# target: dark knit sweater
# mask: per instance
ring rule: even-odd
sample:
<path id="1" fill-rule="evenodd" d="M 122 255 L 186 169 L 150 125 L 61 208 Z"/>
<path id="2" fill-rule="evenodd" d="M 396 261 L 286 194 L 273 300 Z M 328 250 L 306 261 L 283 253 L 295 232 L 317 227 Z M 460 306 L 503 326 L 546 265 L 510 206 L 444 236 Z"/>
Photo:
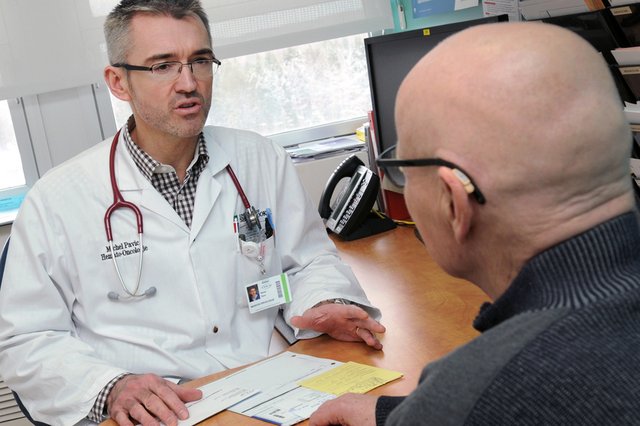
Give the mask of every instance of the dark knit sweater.
<path id="1" fill-rule="evenodd" d="M 396 425 L 640 425 L 640 228 L 635 213 L 627 213 L 542 252 L 527 263 L 505 293 L 492 304 L 484 304 L 474 324 L 482 335 L 424 369 L 417 389 L 406 398 L 380 397 L 376 409 L 377 424 Z"/>

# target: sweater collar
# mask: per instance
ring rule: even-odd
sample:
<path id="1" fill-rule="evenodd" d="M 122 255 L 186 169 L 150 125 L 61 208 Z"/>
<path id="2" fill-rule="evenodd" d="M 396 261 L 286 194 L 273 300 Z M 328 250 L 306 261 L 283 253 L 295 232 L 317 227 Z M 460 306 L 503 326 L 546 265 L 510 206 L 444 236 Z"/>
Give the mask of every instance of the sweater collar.
<path id="1" fill-rule="evenodd" d="M 473 325 L 477 330 L 484 331 L 522 312 L 564 307 L 578 308 L 640 286 L 640 226 L 635 212 L 630 212 L 607 221 L 585 232 L 556 245 L 536 255 L 526 264 L 502 296 L 493 303 L 484 303 Z"/>

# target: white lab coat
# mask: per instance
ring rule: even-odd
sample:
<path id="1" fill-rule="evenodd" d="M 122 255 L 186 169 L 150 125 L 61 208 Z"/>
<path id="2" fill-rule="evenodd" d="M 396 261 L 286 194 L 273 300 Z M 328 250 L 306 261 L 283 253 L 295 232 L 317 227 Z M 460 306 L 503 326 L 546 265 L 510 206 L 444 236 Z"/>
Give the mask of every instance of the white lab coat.
<path id="1" fill-rule="evenodd" d="M 246 284 L 283 272 L 288 272 L 293 300 L 285 309 L 285 319 L 298 315 L 322 300 L 343 297 L 370 308 L 369 302 L 348 266 L 341 262 L 285 151 L 256 133 L 207 126 L 204 131 L 210 159 L 199 179 L 191 229 L 187 228 L 175 211 L 139 172 L 128 153 L 121 135 L 117 149 L 115 173 L 124 198 L 140 207 L 144 220 L 142 290 L 155 285 L 158 294 L 132 302 L 110 300 L 106 295 L 111 291 L 124 294 L 108 252 L 103 217 L 113 198 L 109 177 L 108 158 L 111 138 L 47 173 L 29 192 L 14 224 L 0 299 L 0 373 L 10 388 L 18 393 L 34 418 L 48 423 L 69 425 L 82 420 L 89 412 L 99 391 L 114 377 L 122 372 L 145 373 L 193 378 L 256 361 L 268 354 L 277 307 L 250 315 L 246 300 Z M 233 227 L 232 216 L 244 210 L 240 197 L 224 167 L 230 162 L 251 204 L 260 209 L 271 208 L 277 234 L 267 242 L 266 275 L 262 276 L 256 262 L 238 253 Z M 132 253 L 138 239 L 133 214 L 128 210 L 118 210 L 112 217 L 114 245 L 123 244 L 121 253 Z M 137 253 L 117 258 L 126 284 L 133 290 L 137 269 Z M 317 334 L 298 330 L 300 337 L 312 337 Z M 379 310 L 371 308 L 369 313 L 379 318 Z"/>

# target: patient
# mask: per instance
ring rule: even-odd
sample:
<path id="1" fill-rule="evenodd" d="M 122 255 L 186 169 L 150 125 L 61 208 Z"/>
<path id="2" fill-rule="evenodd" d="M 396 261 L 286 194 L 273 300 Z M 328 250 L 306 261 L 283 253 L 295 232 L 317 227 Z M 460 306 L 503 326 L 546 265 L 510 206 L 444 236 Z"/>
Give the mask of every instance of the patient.
<path id="1" fill-rule="evenodd" d="M 310 425 L 503 425 L 528 424 L 597 425 L 638 424 L 640 417 L 640 232 L 629 175 L 631 137 L 615 86 L 604 60 L 588 43 L 567 30 L 541 23 L 503 23 L 475 26 L 448 38 L 421 60 L 403 81 L 396 102 L 399 159 L 441 158 L 458 166 L 416 167 L 380 160 L 387 177 L 404 178 L 406 203 L 425 242 L 428 253 L 450 274 L 472 281 L 490 296 L 494 303 L 483 306 L 473 325 L 483 334 L 424 369 L 418 387 L 407 398 L 349 394 L 326 403 L 311 417 Z M 474 194 L 479 188 L 487 199 L 483 205 Z"/>

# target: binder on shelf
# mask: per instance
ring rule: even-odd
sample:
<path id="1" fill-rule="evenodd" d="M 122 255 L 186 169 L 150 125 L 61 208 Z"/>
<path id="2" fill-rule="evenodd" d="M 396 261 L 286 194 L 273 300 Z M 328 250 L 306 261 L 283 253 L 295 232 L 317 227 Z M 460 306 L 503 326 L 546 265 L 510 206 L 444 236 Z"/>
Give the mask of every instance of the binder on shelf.
<path id="1" fill-rule="evenodd" d="M 621 75 L 627 86 L 630 90 L 636 100 L 640 100 L 640 66 L 622 66 L 617 68 Z"/>
<path id="2" fill-rule="evenodd" d="M 379 154 L 379 147 L 376 136 L 375 129 L 374 116 L 373 111 L 368 111 L 369 122 L 370 146 L 370 151 L 373 155 L 372 167 L 375 167 L 375 171 L 380 177 L 382 182 L 378 198 L 378 207 L 390 218 L 396 220 L 409 220 L 410 216 L 405 203 L 403 194 L 401 189 L 397 188 L 385 179 L 383 171 L 376 166 L 375 161 Z"/>
<path id="3" fill-rule="evenodd" d="M 640 22 L 637 17 L 640 13 L 640 4 L 630 4 L 618 7 L 613 7 L 608 10 L 614 22 L 622 39 L 620 44 L 623 46 L 636 46 L 640 45 Z"/>
<path id="4" fill-rule="evenodd" d="M 611 52 L 618 65 L 623 66 L 627 66 L 640 65 L 640 46 L 632 46 L 634 47 L 620 48 L 616 49 Z"/>
<path id="5" fill-rule="evenodd" d="M 379 148 L 375 130 L 374 115 L 372 110 L 368 110 L 367 114 L 369 122 L 366 124 L 365 131 L 365 135 L 367 135 L 367 141 L 369 160 L 369 167 L 375 174 L 379 176 L 380 180 L 383 181 L 383 173 L 381 169 L 379 169 L 375 161 L 379 154 Z M 387 214 L 387 207 L 382 189 L 379 189 L 377 200 L 378 209 Z"/>
<path id="6" fill-rule="evenodd" d="M 387 216 L 395 220 L 411 220 L 410 214 L 406 206 L 402 189 L 397 187 L 387 180 L 383 180 L 381 188 L 387 208 L 386 213 Z"/>

